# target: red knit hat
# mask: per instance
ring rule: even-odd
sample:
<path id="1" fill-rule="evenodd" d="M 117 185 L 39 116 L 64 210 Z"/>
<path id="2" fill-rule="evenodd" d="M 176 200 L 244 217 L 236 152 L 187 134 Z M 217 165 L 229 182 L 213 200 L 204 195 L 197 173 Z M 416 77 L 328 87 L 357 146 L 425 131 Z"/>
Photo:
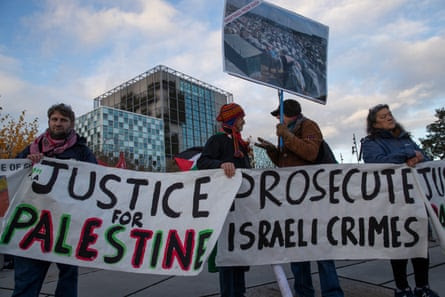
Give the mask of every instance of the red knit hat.
<path id="1" fill-rule="evenodd" d="M 221 107 L 220 112 L 216 119 L 217 119 L 217 121 L 225 123 L 229 122 L 233 125 L 234 120 L 238 119 L 237 118 L 245 116 L 245 114 L 241 106 L 235 103 L 228 103 L 230 104 L 226 104 Z"/>

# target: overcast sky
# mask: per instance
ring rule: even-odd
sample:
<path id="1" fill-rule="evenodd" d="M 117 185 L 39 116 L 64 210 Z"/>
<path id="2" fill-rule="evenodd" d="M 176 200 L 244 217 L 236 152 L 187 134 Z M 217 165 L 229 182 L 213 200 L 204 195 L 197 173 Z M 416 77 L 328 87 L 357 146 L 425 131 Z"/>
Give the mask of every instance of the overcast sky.
<path id="1" fill-rule="evenodd" d="M 221 31 L 224 0 L 0 0 L 0 104 L 6 112 L 16 117 L 21 110 L 26 110 L 28 122 L 38 116 L 41 130 L 46 128 L 46 110 L 51 104 L 61 102 L 71 104 L 78 116 L 93 109 L 93 98 L 158 65 L 162 64 L 233 93 L 235 101 L 244 107 L 247 115 L 244 137 L 263 137 L 275 142 L 275 119 L 269 114 L 278 104 L 277 90 L 231 76 L 223 72 L 222 59 Z M 426 125 L 434 121 L 435 109 L 445 106 L 445 7 L 443 0 L 316 0 L 308 1 L 286 0 L 267 1 L 329 26 L 328 67 L 328 96 L 326 106 L 285 93 L 285 98 L 295 98 L 301 103 L 304 115 L 318 122 L 326 139 L 330 143 L 339 159 L 341 154 L 345 163 L 356 162 L 356 156 L 351 154 L 352 140 L 354 132 L 358 142 L 365 134 L 365 120 L 368 108 L 380 103 L 389 104 L 397 120 L 412 133 L 415 140 L 426 135 Z"/>

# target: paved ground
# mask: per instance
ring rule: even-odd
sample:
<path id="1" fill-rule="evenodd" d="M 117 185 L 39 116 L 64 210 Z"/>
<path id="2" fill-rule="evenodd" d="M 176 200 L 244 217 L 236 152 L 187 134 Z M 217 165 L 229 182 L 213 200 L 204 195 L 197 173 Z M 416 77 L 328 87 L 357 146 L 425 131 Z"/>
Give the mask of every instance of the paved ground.
<path id="1" fill-rule="evenodd" d="M 218 296 L 218 281 L 217 274 L 204 271 L 198 276 L 193 277 L 162 276 L 127 273 L 87 268 L 80 268 L 79 297 L 122 297 L 126 296 L 137 297 L 148 296 L 171 297 L 203 297 Z M 336 261 L 337 269 L 343 289 L 346 297 L 392 297 L 394 285 L 389 262 L 382 260 L 365 260 L 363 261 Z M 246 274 L 248 288 L 246 297 L 276 297 L 281 296 L 271 266 L 255 266 Z M 436 244 L 430 244 L 430 284 L 433 289 L 445 297 L 445 256 Z M 13 270 L 3 269 L 0 273 L 0 297 L 10 296 L 14 285 Z M 42 290 L 41 297 L 54 296 L 54 291 L 57 279 L 57 268 L 51 267 Z M 313 279 L 317 292 L 316 296 L 320 297 L 318 276 L 315 265 L 313 265 Z M 288 280 L 291 285 L 293 280 L 288 265 L 284 265 Z M 413 285 L 413 278 L 411 266 L 409 264 L 410 282 Z"/>

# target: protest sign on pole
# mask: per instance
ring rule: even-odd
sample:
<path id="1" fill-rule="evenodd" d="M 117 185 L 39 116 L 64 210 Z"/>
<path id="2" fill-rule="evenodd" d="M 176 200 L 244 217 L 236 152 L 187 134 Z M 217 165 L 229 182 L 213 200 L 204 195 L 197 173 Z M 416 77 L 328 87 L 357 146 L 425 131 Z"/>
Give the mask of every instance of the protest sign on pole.
<path id="1" fill-rule="evenodd" d="M 226 0 L 225 4 L 223 37 L 223 59 L 224 71 L 232 75 L 291 93 L 321 104 L 326 104 L 327 98 L 327 52 L 329 28 L 322 24 L 264 1 L 238 0 Z"/>

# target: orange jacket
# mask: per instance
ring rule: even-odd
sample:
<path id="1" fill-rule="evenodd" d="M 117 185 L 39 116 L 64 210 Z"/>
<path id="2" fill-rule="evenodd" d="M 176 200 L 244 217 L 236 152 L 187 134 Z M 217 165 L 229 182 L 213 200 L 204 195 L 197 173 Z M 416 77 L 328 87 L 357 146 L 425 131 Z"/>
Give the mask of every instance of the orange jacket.
<path id="1" fill-rule="evenodd" d="M 317 157 L 320 145 L 323 139 L 322 134 L 317 124 L 311 120 L 306 118 L 298 121 L 295 127 L 290 131 L 293 133 L 283 138 L 283 142 L 284 148 L 280 151 L 277 149 L 267 151 L 268 156 L 277 167 L 286 167 L 315 164 L 313 162 Z"/>

